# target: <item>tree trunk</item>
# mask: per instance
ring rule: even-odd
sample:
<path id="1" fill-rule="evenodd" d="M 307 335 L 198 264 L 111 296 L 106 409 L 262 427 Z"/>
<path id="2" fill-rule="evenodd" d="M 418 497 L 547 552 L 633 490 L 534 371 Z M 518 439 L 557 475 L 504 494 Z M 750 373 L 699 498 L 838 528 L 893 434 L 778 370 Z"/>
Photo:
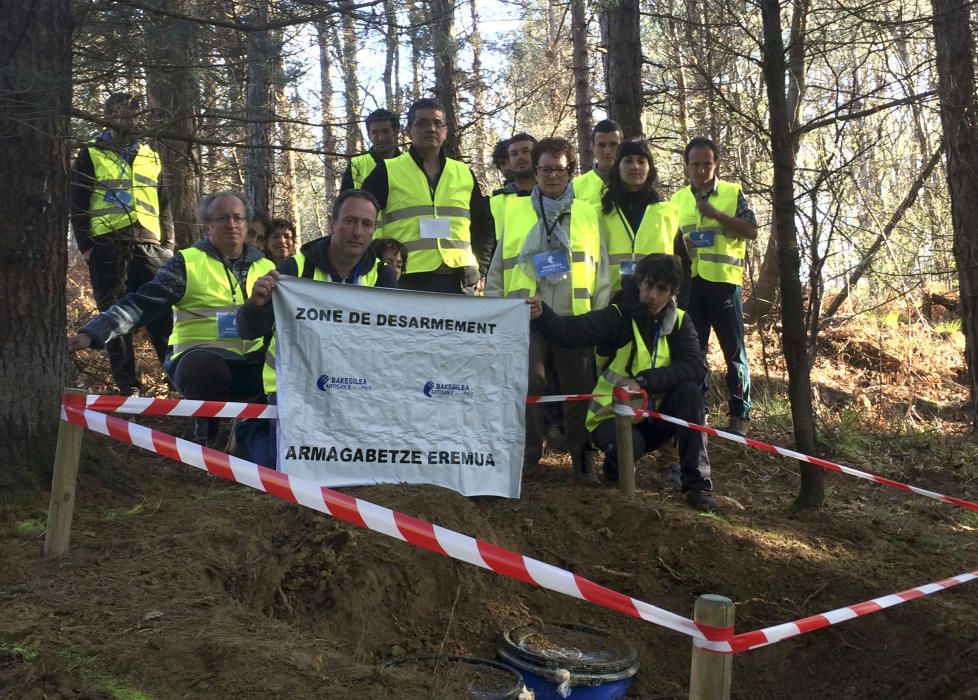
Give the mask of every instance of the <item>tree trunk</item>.
<path id="1" fill-rule="evenodd" d="M 781 276 L 782 320 L 782 345 L 789 377 L 788 391 L 797 449 L 806 454 L 814 454 L 817 447 L 804 319 L 804 303 L 799 273 L 800 259 L 796 235 L 793 183 L 795 164 L 789 113 L 785 90 L 785 76 L 787 71 L 778 0 L 761 0 L 764 43 L 763 50 L 763 70 L 769 104 L 774 174 L 773 191 L 774 227 L 777 233 Z M 801 486 L 794 508 L 818 508 L 824 500 L 824 473 L 819 467 L 800 461 Z"/>
<path id="2" fill-rule="evenodd" d="M 609 118 L 619 123 L 626 138 L 643 136 L 642 116 L 643 98 L 641 70 L 642 64 L 642 53 L 640 37 L 639 6 L 638 0 L 619 0 L 605 5 L 601 15 L 602 40 L 606 48 L 605 61 L 605 77 Z"/>
<path id="3" fill-rule="evenodd" d="M 152 19 L 157 39 L 148 46 L 153 61 L 146 71 L 148 93 L 154 112 L 154 120 L 160 128 L 183 138 L 160 140 L 159 150 L 163 164 L 163 185 L 166 189 L 173 218 L 176 245 L 178 249 L 190 246 L 199 239 L 196 213 L 201 194 L 200 189 L 201 174 L 199 148 L 192 142 L 197 130 L 196 106 L 200 99 L 195 73 L 195 24 L 162 13 Z M 185 0 L 163 0 L 153 5 L 167 12 L 188 14 L 193 7 Z"/>
<path id="4" fill-rule="evenodd" d="M 322 147 L 325 152 L 323 163 L 324 169 L 324 198 L 330 202 L 335 198 L 337 191 L 337 177 L 336 156 L 329 155 L 336 152 L 336 138 L 334 130 L 335 117 L 332 104 L 333 96 L 333 89 L 331 75 L 331 68 L 332 60 L 329 48 L 332 32 L 327 19 L 317 25 L 320 59 L 321 101 L 322 125 Z"/>
<path id="5" fill-rule="evenodd" d="M 383 80 L 385 88 L 385 108 L 397 115 L 400 110 L 400 83 L 398 74 L 399 62 L 399 49 L 397 19 L 397 9 L 393 0 L 384 0 L 384 10 L 386 22 L 386 44 L 385 65 L 383 75 Z"/>
<path id="6" fill-rule="evenodd" d="M 0 286 L 4 301 L 4 312 L 0 314 L 0 386 L 5 390 L 0 406 L 0 434 L 4 437 L 0 460 L 0 501 L 4 501 L 22 486 L 36 486 L 53 464 L 60 402 L 66 374 L 65 311 L 65 283 L 67 262 L 69 123 L 72 72 L 71 41 L 73 33 L 71 3 L 67 0 L 27 0 L 6 3 L 0 30 L 0 74 L 5 77 L 0 99 L 0 155 L 7 166 L 0 170 L 0 239 Z"/>
<path id="7" fill-rule="evenodd" d="M 272 109 L 275 100 L 274 79 L 275 58 L 279 51 L 270 30 L 250 31 L 247 40 L 248 80 L 247 85 L 247 144 L 245 172 L 245 191 L 255 208 L 271 215 L 274 199 L 274 152 L 271 147 L 274 129 L 274 116 Z M 251 20 L 259 24 L 268 23 L 268 0 L 262 0 L 257 6 Z"/>
<path id="8" fill-rule="evenodd" d="M 891 215 L 890 219 L 869 248 L 848 278 L 843 289 L 831 302 L 825 312 L 822 319 L 822 324 L 836 314 L 852 290 L 869 268 L 874 256 L 888 239 L 907 211 L 915 202 L 918 195 L 939 161 L 943 148 L 939 148 L 933 155 L 912 184 L 903 201 Z"/>
<path id="9" fill-rule="evenodd" d="M 292 134 L 293 130 L 292 121 L 295 117 L 292 103 L 286 95 L 283 81 L 277 85 L 276 94 L 276 112 L 284 117 L 278 122 L 279 134 L 279 140 L 282 150 L 280 159 L 281 171 L 281 186 L 279 194 L 279 204 L 276 208 L 276 216 L 288 219 L 296 223 L 297 216 L 297 203 L 295 181 L 295 154 L 292 150 L 293 140 Z"/>
<path id="10" fill-rule="evenodd" d="M 481 51 L 482 47 L 479 25 L 478 0 L 469 0 L 471 27 L 471 36 L 470 43 L 473 54 L 473 60 L 471 78 L 471 89 L 473 104 L 474 153 L 470 154 L 473 169 L 483 186 L 488 182 L 488 174 L 486 169 L 487 157 L 486 146 L 484 88 Z"/>
<path id="11" fill-rule="evenodd" d="M 800 146 L 802 105 L 807 87 L 805 55 L 805 43 L 807 24 L 808 0 L 799 0 L 793 4 L 791 41 L 787 53 L 788 84 L 786 109 L 789 116 L 789 127 L 791 134 L 791 144 L 793 159 L 797 157 Z M 768 314 L 774 306 L 780 281 L 780 268 L 778 257 L 777 234 L 773 233 L 768 242 L 756 283 L 751 290 L 751 297 L 747 303 L 745 311 L 751 318 L 759 320 Z"/>
<path id="12" fill-rule="evenodd" d="M 966 360 L 969 376 L 972 423 L 978 428 L 978 228 L 974 225 L 978 218 L 978 102 L 975 93 L 975 40 L 971 28 L 970 4 L 956 0 L 932 0 L 940 108 L 946 154 L 948 187 L 951 200 L 954 254 L 959 278 L 962 328 L 966 341 Z"/>
<path id="13" fill-rule="evenodd" d="M 342 48 L 341 59 L 345 91 L 344 102 L 346 106 L 346 153 L 351 156 L 361 151 L 363 144 L 359 111 L 360 105 L 357 56 L 358 40 L 352 2 L 347 1 L 342 3 Z"/>
<path id="14" fill-rule="evenodd" d="M 454 0 L 431 0 L 429 6 L 430 29 L 434 63 L 435 83 L 434 92 L 445 108 L 445 120 L 448 126 L 447 135 L 444 148 L 448 157 L 459 158 L 460 152 L 460 139 L 458 117 L 457 91 L 455 76 L 457 68 L 457 52 L 454 31 Z"/>
<path id="15" fill-rule="evenodd" d="M 588 54 L 588 28 L 585 10 L 585 0 L 572 0 L 571 6 L 572 18 L 572 62 L 574 79 L 576 120 L 578 147 L 578 162 L 583 166 L 588 166 L 594 162 L 591 135 L 593 129 L 592 96 Z"/>

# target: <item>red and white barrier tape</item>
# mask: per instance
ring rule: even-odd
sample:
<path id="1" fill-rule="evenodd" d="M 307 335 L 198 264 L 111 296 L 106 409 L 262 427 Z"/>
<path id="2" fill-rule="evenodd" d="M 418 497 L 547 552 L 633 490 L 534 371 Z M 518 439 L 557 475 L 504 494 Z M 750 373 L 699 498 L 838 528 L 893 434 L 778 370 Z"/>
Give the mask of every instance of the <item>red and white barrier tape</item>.
<path id="1" fill-rule="evenodd" d="M 723 654 L 744 652 L 872 613 L 976 579 L 978 570 L 796 621 L 735 635 L 732 628 L 713 628 L 609 589 L 568 571 L 453 531 L 327 488 L 313 484 L 168 434 L 82 407 L 76 397 L 68 395 L 62 409 L 62 419 L 110 437 L 204 470 L 228 480 L 246 485 L 269 494 L 449 557 L 487 569 L 499 574 L 596 604 L 673 630 L 692 637 L 697 647 Z"/>
<path id="2" fill-rule="evenodd" d="M 896 605 L 902 604 L 923 596 L 930 595 L 978 578 L 978 569 L 946 579 L 867 601 L 798 620 L 750 632 L 735 635 L 732 641 L 733 654 L 777 643 L 786 639 L 859 617 L 865 616 Z M 694 645 L 699 646 L 699 640 L 694 638 Z"/>
<path id="3" fill-rule="evenodd" d="M 591 394 L 548 395 L 540 396 L 527 396 L 526 403 L 529 404 L 558 402 L 588 400 L 604 396 L 607 394 Z"/>
<path id="4" fill-rule="evenodd" d="M 822 468 L 843 473 L 908 492 L 972 510 L 978 511 L 978 503 L 946 495 L 869 473 L 785 448 L 762 442 L 731 433 L 700 425 L 654 411 L 638 409 L 616 402 L 614 411 L 618 415 L 652 417 L 716 437 L 722 438 L 764 451 L 806 462 Z"/>
<path id="5" fill-rule="evenodd" d="M 496 573 L 605 607 L 693 637 L 703 648 L 720 653 L 732 653 L 733 628 L 716 628 L 700 625 L 690 619 L 614 591 L 568 571 L 477 539 L 285 474 L 186 440 L 105 414 L 66 403 L 62 408 L 62 419 L 110 437 L 204 470 L 231 481 L 236 482 L 440 554 L 488 569 Z"/>
<path id="6" fill-rule="evenodd" d="M 129 414 L 231 418 L 277 418 L 277 407 L 273 405 L 232 402 L 190 400 L 184 399 L 166 399 L 131 396 L 95 395 L 82 396 L 66 394 L 63 403 L 76 407 L 83 407 L 102 412 L 113 412 Z"/>

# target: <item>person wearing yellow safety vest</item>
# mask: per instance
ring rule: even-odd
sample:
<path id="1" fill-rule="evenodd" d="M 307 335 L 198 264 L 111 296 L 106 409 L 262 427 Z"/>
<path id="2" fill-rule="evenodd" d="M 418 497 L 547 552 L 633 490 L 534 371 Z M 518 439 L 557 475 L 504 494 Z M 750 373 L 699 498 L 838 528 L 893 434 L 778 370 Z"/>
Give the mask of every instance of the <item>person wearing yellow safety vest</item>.
<path id="1" fill-rule="evenodd" d="M 705 406 L 700 387 L 707 372 L 706 362 L 692 323 L 674 301 L 683 274 L 678 256 L 657 253 L 646 256 L 638 262 L 634 275 L 626 278 L 612 305 L 580 316 L 561 316 L 536 297 L 530 299 L 532 328 L 558 347 L 577 348 L 596 346 L 604 360 L 598 366 L 598 381 L 591 392 L 599 396 L 590 402 L 587 411 L 587 427 L 598 447 L 605 453 L 604 474 L 609 482 L 618 479 L 618 456 L 612 392 L 619 387 L 632 393 L 647 392 L 653 410 L 702 426 L 705 415 Z M 636 461 L 644 454 L 676 438 L 680 457 L 680 483 L 684 499 L 697 510 L 716 512 L 705 434 L 657 419 L 636 417 L 632 426 L 633 456 Z"/>
<path id="2" fill-rule="evenodd" d="M 341 191 L 352 189 L 361 189 L 365 180 L 373 171 L 379 162 L 396 157 L 400 154 L 397 144 L 397 135 L 399 127 L 398 116 L 385 109 L 381 108 L 370 113 L 366 119 L 366 126 L 371 146 L 368 152 L 351 157 L 350 162 L 341 180 Z"/>
<path id="3" fill-rule="evenodd" d="M 600 205 L 603 192 L 607 184 L 619 146 L 623 138 L 621 129 L 617 122 L 610 120 L 602 120 L 596 124 L 592 132 L 592 147 L 595 159 L 593 167 L 587 172 L 574 178 L 572 184 L 576 198 L 590 203 L 595 206 Z"/>
<path id="4" fill-rule="evenodd" d="M 504 220 L 505 208 L 507 202 L 512 200 L 515 196 L 528 194 L 536 184 L 535 174 L 533 169 L 531 156 L 533 147 L 538 140 L 528 133 L 519 133 L 510 138 L 507 142 L 507 170 L 513 178 L 502 187 L 495 190 L 489 198 L 489 206 L 494 228 L 495 240 L 499 240 Z"/>
<path id="5" fill-rule="evenodd" d="M 717 178 L 718 150 L 714 141 L 704 137 L 695 137 L 683 149 L 686 172 L 691 184 L 674 195 L 671 201 L 678 205 L 682 235 L 691 260 L 691 275 L 689 299 L 685 306 L 695 325 L 705 355 L 711 330 L 715 331 L 727 365 L 726 382 L 729 395 L 729 422 L 726 431 L 744 436 L 747 432 L 751 406 L 749 369 L 744 336 L 742 288 L 748 241 L 756 240 L 758 231 L 755 216 L 737 183 L 721 181 Z M 704 396 L 708 392 L 704 382 Z"/>
<path id="6" fill-rule="evenodd" d="M 546 138 L 534 145 L 532 159 L 538 183 L 528 196 L 518 197 L 507 204 L 502 236 L 497 245 L 486 281 L 486 295 L 521 298 L 540 296 L 559 313 L 579 315 L 608 304 L 609 296 L 607 257 L 598 229 L 597 212 L 591 204 L 577 200 L 569 182 L 575 159 L 574 147 L 564 138 Z M 548 368 L 555 369 L 561 390 L 568 394 L 587 393 L 593 380 L 591 366 L 593 349 L 581 348 L 571 350 L 554 347 L 540 334 L 531 331 L 528 392 L 534 396 L 545 392 Z M 582 402 L 569 402 L 564 407 L 564 436 L 570 451 L 576 477 L 594 480 L 592 454 L 587 448 L 587 436 L 584 426 L 586 407 Z M 538 464 L 543 450 L 543 413 L 539 404 L 527 407 L 524 468 L 533 470 Z"/>
<path id="7" fill-rule="evenodd" d="M 398 287 L 394 272 L 370 248 L 379 206 L 373 196 L 362 190 L 346 190 L 337 197 L 332 210 L 329 236 L 306 243 L 296 255 L 280 263 L 277 268 L 256 281 L 251 298 L 238 310 L 237 325 L 241 337 L 257 339 L 271 335 L 274 330 L 274 313 L 271 296 L 283 274 L 322 282 L 393 288 Z M 275 422 L 268 420 L 239 422 L 235 434 L 238 455 L 267 467 L 274 467 L 277 463 Z M 277 403 L 277 390 L 275 366 L 275 341 L 273 337 L 266 354 L 263 376 L 263 387 L 269 404 Z"/>
<path id="8" fill-rule="evenodd" d="M 186 399 L 216 401 L 249 401 L 261 396 L 261 375 L 264 352 L 263 341 L 243 339 L 235 329 L 237 308 L 246 302 L 256 280 L 275 267 L 259 250 L 245 243 L 247 227 L 252 215 L 251 206 L 243 194 L 226 191 L 209 195 L 202 200 L 199 211 L 207 236 L 203 241 L 177 252 L 157 273 L 154 278 L 87 323 L 68 339 L 69 350 L 74 351 L 89 347 L 100 348 L 109 340 L 172 310 L 173 331 L 169 339 L 170 352 L 163 367 L 175 387 Z M 193 437 L 204 444 L 216 445 L 220 423 L 218 418 L 197 418 Z"/>
<path id="9" fill-rule="evenodd" d="M 599 220 L 602 236 L 608 251 L 612 295 L 621 288 L 621 278 L 632 275 L 638 260 L 651 253 L 686 255 L 686 249 L 680 237 L 678 207 L 660 196 L 656 189 L 657 173 L 648 144 L 644 139 L 625 140 L 620 146 L 609 176 L 608 188 L 604 192 Z"/>
<path id="10" fill-rule="evenodd" d="M 409 253 L 405 271 L 398 284 L 404 289 L 452 293 L 471 293 L 488 264 L 493 240 L 492 227 L 487 204 L 472 170 L 460 161 L 446 157 L 443 147 L 448 134 L 444 107 L 436 99 L 424 98 L 413 103 L 407 114 L 407 128 L 412 144 L 408 151 L 392 159 L 380 162 L 363 184 L 363 189 L 373 194 L 382 208 L 381 221 L 383 236 L 400 240 L 407 248 Z"/>
<path id="11" fill-rule="evenodd" d="M 161 266 L 173 256 L 174 234 L 165 188 L 161 187 L 162 167 L 160 156 L 149 144 L 139 141 L 133 133 L 140 107 L 138 99 L 129 94 L 118 93 L 110 96 L 105 103 L 105 114 L 114 126 L 81 149 L 71 171 L 71 223 L 78 248 L 88 265 L 93 293 L 99 311 L 106 311 L 122 296 L 151 280 Z M 137 375 L 131 333 L 126 333 L 113 340 L 105 347 L 114 380 L 121 394 L 138 393 L 141 387 Z M 162 314 L 146 326 L 161 366 L 166 356 L 168 338 L 173 325 L 169 314 Z"/>

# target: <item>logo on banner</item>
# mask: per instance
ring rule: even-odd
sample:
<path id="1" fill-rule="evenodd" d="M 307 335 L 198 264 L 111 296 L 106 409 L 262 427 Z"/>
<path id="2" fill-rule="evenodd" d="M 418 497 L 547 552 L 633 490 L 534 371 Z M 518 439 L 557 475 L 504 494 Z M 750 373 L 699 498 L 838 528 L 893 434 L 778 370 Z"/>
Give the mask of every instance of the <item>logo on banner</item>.
<path id="1" fill-rule="evenodd" d="M 428 397 L 449 396 L 459 395 L 464 396 L 473 396 L 473 392 L 468 384 L 445 383 L 440 383 L 429 380 L 424 384 L 423 391 L 424 395 Z"/>
<path id="2" fill-rule="evenodd" d="M 322 391 L 341 390 L 371 390 L 368 379 L 360 377 L 338 376 L 334 376 L 327 374 L 321 374 L 316 383 L 317 388 Z"/>

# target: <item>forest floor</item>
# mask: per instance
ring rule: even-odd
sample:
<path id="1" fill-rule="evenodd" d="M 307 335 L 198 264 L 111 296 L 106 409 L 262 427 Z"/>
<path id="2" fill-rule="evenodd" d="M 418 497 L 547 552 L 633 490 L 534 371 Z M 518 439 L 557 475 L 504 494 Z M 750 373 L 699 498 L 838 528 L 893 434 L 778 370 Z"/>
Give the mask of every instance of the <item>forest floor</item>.
<path id="1" fill-rule="evenodd" d="M 60 559 L 42 559 L 47 493 L 32 503 L 0 506 L 0 698 L 464 698 L 450 679 L 405 665 L 388 669 L 385 662 L 423 652 L 494 658 L 500 632 L 530 620 L 596 625 L 635 645 L 641 665 L 628 698 L 681 697 L 688 687 L 691 641 L 675 632 L 410 546 L 88 432 L 84 444 L 70 552 Z M 710 517 L 689 509 L 662 476 L 663 457 L 648 457 L 639 464 L 637 496 L 572 481 L 567 455 L 548 451 L 545 469 L 525 476 L 522 499 L 468 498 L 434 486 L 378 486 L 344 490 L 359 497 L 565 568 L 621 592 L 688 617 L 698 594 L 719 593 L 736 601 L 736 629 L 741 632 L 786 622 L 978 569 L 978 513 L 831 472 L 823 509 L 793 513 L 790 507 L 799 483 L 797 462 L 715 439 L 710 451 L 722 514 Z M 889 313 L 865 314 L 825 329 L 814 375 L 823 456 L 853 467 L 965 499 L 978 500 L 978 447 L 964 413 L 963 340 L 948 324 L 935 325 Z M 978 581 L 734 657 L 734 698 L 977 698 Z M 755 380 L 753 438 L 791 446 L 785 373 L 774 331 L 749 337 Z M 78 383 L 97 394 L 108 390 L 99 354 L 77 357 Z M 189 418 L 139 420 L 182 436 L 190 432 Z M 166 392 L 143 342 L 141 360 L 148 388 Z M 722 426 L 717 392 L 711 422 Z"/>

